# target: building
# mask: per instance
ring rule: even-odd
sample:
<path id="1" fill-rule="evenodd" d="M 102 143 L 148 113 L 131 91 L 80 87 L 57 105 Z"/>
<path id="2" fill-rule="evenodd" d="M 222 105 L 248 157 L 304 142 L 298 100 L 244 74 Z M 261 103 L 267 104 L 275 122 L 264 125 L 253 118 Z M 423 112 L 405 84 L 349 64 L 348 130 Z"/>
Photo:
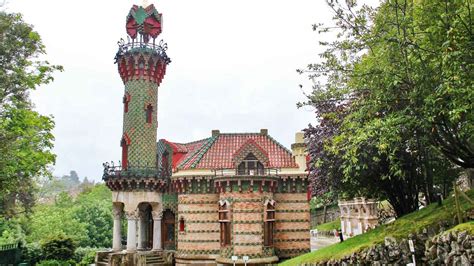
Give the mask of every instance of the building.
<path id="1" fill-rule="evenodd" d="M 122 150 L 122 159 L 119 165 L 104 164 L 104 181 L 113 192 L 114 222 L 112 251 L 98 253 L 97 264 L 122 265 L 145 265 L 174 262 L 178 265 L 197 264 L 233 264 L 232 256 L 238 256 L 238 263 L 243 263 L 243 256 L 249 256 L 248 264 L 264 264 L 299 255 L 310 251 L 309 227 L 310 221 L 305 146 L 302 133 L 297 133 L 291 152 L 271 137 L 265 128 L 256 133 L 222 133 L 214 129 L 208 138 L 188 143 L 178 143 L 162 139 L 157 142 L 157 102 L 158 88 L 171 61 L 166 54 L 166 44 L 154 42 L 162 29 L 162 16 L 152 4 L 146 7 L 134 5 L 127 16 L 126 25 L 129 42 L 119 42 L 119 50 L 115 58 L 125 89 L 123 100 L 123 134 L 120 143 Z M 120 232 L 124 216 L 127 224 L 127 233 Z M 121 244 L 125 237 L 126 245 Z"/>

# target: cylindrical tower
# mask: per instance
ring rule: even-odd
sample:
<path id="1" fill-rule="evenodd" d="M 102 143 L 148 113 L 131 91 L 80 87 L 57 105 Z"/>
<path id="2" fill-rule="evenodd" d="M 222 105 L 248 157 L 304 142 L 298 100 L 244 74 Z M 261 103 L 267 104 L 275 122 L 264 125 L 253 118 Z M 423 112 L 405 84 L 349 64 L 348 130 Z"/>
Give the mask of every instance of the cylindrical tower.
<path id="1" fill-rule="evenodd" d="M 157 124 L 157 106 L 158 88 L 165 74 L 167 65 L 170 61 L 166 54 L 166 43 L 155 44 L 156 39 L 162 30 L 162 16 L 152 4 L 146 7 L 134 5 L 131 9 L 126 20 L 126 29 L 129 36 L 126 44 L 122 39 L 119 43 L 119 49 L 115 58 L 118 65 L 118 70 L 125 86 L 125 90 L 123 98 L 123 133 L 120 143 L 122 150 L 122 169 L 148 169 L 156 167 Z"/>

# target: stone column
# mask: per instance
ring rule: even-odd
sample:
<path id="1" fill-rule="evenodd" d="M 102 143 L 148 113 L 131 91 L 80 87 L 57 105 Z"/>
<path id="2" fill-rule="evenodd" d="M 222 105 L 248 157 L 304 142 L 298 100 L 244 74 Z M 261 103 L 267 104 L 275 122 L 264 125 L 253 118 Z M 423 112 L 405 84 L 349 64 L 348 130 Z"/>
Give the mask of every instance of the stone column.
<path id="1" fill-rule="evenodd" d="M 146 245 L 146 222 L 145 218 L 146 214 L 145 211 L 141 210 L 139 210 L 139 218 L 138 229 L 139 227 L 138 234 L 138 249 L 141 250 L 145 249 Z"/>
<path id="2" fill-rule="evenodd" d="M 114 205 L 113 210 L 114 219 L 113 226 L 113 249 L 114 251 L 118 251 L 122 250 L 121 237 L 121 222 L 122 210 L 122 206 L 118 206 Z"/>
<path id="3" fill-rule="evenodd" d="M 158 211 L 154 211 L 152 212 L 153 220 L 153 250 L 162 250 L 161 231 L 162 211 L 160 210 Z"/>
<path id="4" fill-rule="evenodd" d="M 136 238 L 136 232 L 137 222 L 138 216 L 137 211 L 127 211 L 126 214 L 128 223 L 127 240 L 127 250 L 128 252 L 132 252 L 136 251 L 137 247 L 136 246 L 137 243 Z"/>

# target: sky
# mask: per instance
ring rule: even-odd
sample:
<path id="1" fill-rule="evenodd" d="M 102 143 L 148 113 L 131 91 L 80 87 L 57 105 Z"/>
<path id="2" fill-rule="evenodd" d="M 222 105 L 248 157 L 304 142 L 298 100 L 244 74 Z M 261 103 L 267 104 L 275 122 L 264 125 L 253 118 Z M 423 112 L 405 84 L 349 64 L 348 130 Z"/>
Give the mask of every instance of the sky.
<path id="1" fill-rule="evenodd" d="M 271 136 L 288 148 L 293 143 L 296 132 L 315 122 L 311 108 L 296 109 L 296 102 L 305 100 L 303 92 L 298 85 L 303 84 L 307 91 L 311 86 L 306 76 L 297 75 L 296 70 L 319 60 L 318 53 L 322 51 L 317 42 L 323 37 L 312 31 L 312 24 L 320 22 L 330 22 L 332 15 L 324 0 L 198 0 L 149 0 L 163 15 L 163 33 L 158 37 L 168 44 L 168 55 L 172 61 L 160 86 L 158 100 L 158 138 L 182 143 L 209 137 L 212 129 L 218 129 L 222 132 L 259 132 L 262 127 L 268 129 Z M 89 180 L 101 181 L 103 162 L 120 160 L 120 140 L 122 133 L 122 101 L 124 87 L 113 60 L 118 47 L 116 42 L 121 38 L 126 39 L 125 18 L 133 4 L 142 4 L 143 1 L 113 0 L 7 0 L 6 11 L 22 13 L 26 22 L 31 24 L 41 36 L 47 51 L 46 59 L 53 64 L 62 65 L 66 71 L 54 74 L 55 82 L 39 88 L 31 94 L 36 110 L 45 115 L 52 115 L 56 124 L 54 131 L 56 162 L 52 169 L 55 176 L 61 176 L 74 169 L 81 177 L 87 176 Z"/>

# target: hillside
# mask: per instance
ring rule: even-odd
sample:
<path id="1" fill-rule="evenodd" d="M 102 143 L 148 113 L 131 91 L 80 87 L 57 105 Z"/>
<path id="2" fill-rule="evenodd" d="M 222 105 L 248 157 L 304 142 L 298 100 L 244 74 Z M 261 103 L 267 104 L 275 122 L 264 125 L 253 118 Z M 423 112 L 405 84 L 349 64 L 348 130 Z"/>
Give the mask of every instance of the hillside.
<path id="1" fill-rule="evenodd" d="M 432 204 L 418 211 L 409 214 L 398 219 L 392 223 L 380 226 L 364 234 L 353 237 L 341 243 L 335 244 L 310 253 L 305 254 L 283 262 L 279 265 L 297 265 L 302 263 L 319 262 L 331 259 L 339 259 L 351 254 L 362 250 L 368 247 L 384 242 L 385 237 L 393 237 L 397 239 L 407 237 L 408 234 L 419 231 L 425 228 L 437 225 L 441 221 L 452 221 L 456 218 L 455 207 L 455 201 L 453 196 L 443 201 L 443 206 L 437 206 L 437 204 Z M 460 196 L 461 207 L 463 211 L 471 211 L 474 207 Z M 474 223 L 468 223 L 463 225 L 459 228 L 473 232 Z M 471 199 L 474 198 L 474 190 L 470 190 L 467 194 Z"/>

